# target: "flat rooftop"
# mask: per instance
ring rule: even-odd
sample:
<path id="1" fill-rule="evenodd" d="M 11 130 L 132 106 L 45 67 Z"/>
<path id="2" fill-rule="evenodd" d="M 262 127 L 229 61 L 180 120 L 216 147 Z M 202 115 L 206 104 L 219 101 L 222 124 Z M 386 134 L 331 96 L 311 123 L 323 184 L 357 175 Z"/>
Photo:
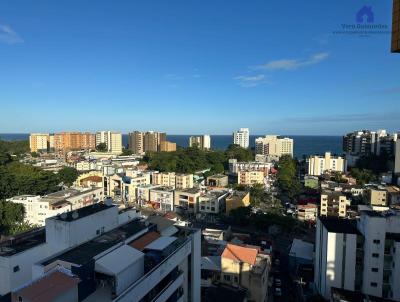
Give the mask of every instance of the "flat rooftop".
<path id="1" fill-rule="evenodd" d="M 336 233 L 352 234 L 356 234 L 360 235 L 361 234 L 358 230 L 357 228 L 357 224 L 356 220 L 346 219 L 342 219 L 334 217 L 320 217 L 319 219 L 324 226 L 329 232 Z"/>
<path id="2" fill-rule="evenodd" d="M 63 253 L 53 257 L 41 263 L 43 265 L 47 265 L 58 260 L 64 261 L 78 265 L 82 265 L 86 263 L 92 259 L 97 255 L 103 252 L 117 244 L 124 241 L 128 238 L 132 236 L 142 230 L 146 228 L 145 223 L 138 220 L 134 220 L 128 223 L 101 235 L 97 237 L 92 240 L 82 244 Z"/>
<path id="3" fill-rule="evenodd" d="M 41 198 L 41 201 L 46 202 L 47 202 L 52 205 L 52 204 L 59 203 L 69 198 L 90 193 L 99 189 L 100 188 L 92 188 L 94 189 L 85 190 L 83 191 L 75 189 L 68 189 L 59 191 L 46 195 Z"/>
<path id="4" fill-rule="evenodd" d="M 175 191 L 177 192 L 181 192 L 185 193 L 194 194 L 200 193 L 200 190 L 196 188 L 188 188 L 184 189 L 179 189 Z"/>
<path id="5" fill-rule="evenodd" d="M 103 203 L 98 203 L 91 205 L 77 209 L 76 210 L 57 215 L 49 219 L 54 219 L 68 222 L 86 217 L 98 212 L 109 209 L 110 208 L 115 207 L 115 205 L 107 205 Z"/>
<path id="6" fill-rule="evenodd" d="M 214 179 L 218 178 L 219 179 L 229 177 L 227 175 L 219 174 L 215 174 L 217 175 L 212 175 L 206 178 L 212 179 L 213 177 Z"/>
<path id="7" fill-rule="evenodd" d="M 39 245 L 46 243 L 45 228 L 38 228 L 12 237 L 7 240 L 0 242 L 0 257 L 9 257 L 11 256 L 32 248 Z"/>

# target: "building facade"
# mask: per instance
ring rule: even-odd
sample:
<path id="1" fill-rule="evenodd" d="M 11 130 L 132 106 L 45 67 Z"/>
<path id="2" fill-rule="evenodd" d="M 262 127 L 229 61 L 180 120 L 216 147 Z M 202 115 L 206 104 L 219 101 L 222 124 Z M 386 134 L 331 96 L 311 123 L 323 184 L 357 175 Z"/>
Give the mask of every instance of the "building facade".
<path id="1" fill-rule="evenodd" d="M 326 152 L 324 156 L 312 156 L 308 158 L 308 175 L 319 176 L 327 172 L 339 172 L 344 173 L 346 170 L 346 163 L 345 159 L 339 156 L 332 156 L 330 152 Z"/>
<path id="2" fill-rule="evenodd" d="M 107 152 L 118 154 L 122 153 L 122 134 L 118 132 L 108 131 L 101 131 L 96 133 L 96 146 L 100 144 L 105 144 L 107 149 Z"/>
<path id="3" fill-rule="evenodd" d="M 275 135 L 267 135 L 263 137 L 256 138 L 255 143 L 256 154 L 266 155 L 273 159 L 279 159 L 283 155 L 288 155 L 293 156 L 293 139 L 287 138 L 288 137 L 282 138 Z"/>
<path id="4" fill-rule="evenodd" d="M 345 195 L 340 192 L 330 191 L 322 191 L 320 199 L 320 216 L 325 216 L 343 217 L 347 217 L 347 209 L 350 205 L 350 201 L 346 197 Z"/>
<path id="5" fill-rule="evenodd" d="M 136 154 L 142 154 L 145 152 L 154 152 L 161 151 L 160 148 L 161 142 L 166 141 L 166 133 L 161 132 L 149 131 L 145 132 L 137 131 L 129 133 L 129 149 Z"/>
<path id="6" fill-rule="evenodd" d="M 91 133 L 71 132 L 63 132 L 54 134 L 54 147 L 55 151 L 60 152 L 65 152 L 77 150 L 94 150 L 96 147 L 96 139 L 95 135 Z"/>
<path id="7" fill-rule="evenodd" d="M 160 152 L 175 152 L 176 150 L 176 143 L 171 142 L 167 141 L 161 141 L 160 144 Z"/>
<path id="8" fill-rule="evenodd" d="M 245 148 L 247 149 L 249 146 L 249 128 L 240 128 L 239 130 L 233 133 L 233 144 L 239 145 L 240 147 Z"/>
<path id="9" fill-rule="evenodd" d="M 200 136 L 190 136 L 189 139 L 189 147 L 193 147 L 196 146 L 200 149 L 204 150 L 208 150 L 211 149 L 211 139 L 210 135 L 204 135 Z"/>
<path id="10" fill-rule="evenodd" d="M 252 186 L 256 184 L 264 185 L 264 173 L 265 172 L 261 171 L 242 170 L 237 173 L 237 178 L 238 184 L 248 186 Z"/>
<path id="11" fill-rule="evenodd" d="M 391 51 L 394 53 L 400 53 L 400 0 L 393 0 L 393 7 L 392 28 L 392 34 L 391 47 Z"/>
<path id="12" fill-rule="evenodd" d="M 31 133 L 29 139 L 30 148 L 30 152 L 46 152 L 50 151 L 51 147 L 50 140 L 50 135 L 47 133 Z"/>

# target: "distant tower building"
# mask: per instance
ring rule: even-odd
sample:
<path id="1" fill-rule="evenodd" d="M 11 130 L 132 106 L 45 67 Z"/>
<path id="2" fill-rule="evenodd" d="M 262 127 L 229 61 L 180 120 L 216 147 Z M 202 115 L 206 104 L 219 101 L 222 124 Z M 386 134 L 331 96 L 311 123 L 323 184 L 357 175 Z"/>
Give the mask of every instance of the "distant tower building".
<path id="1" fill-rule="evenodd" d="M 395 149 L 395 166 L 394 173 L 400 176 L 400 138 L 398 138 L 396 142 Z"/>
<path id="2" fill-rule="evenodd" d="M 189 139 L 189 146 L 192 147 L 196 146 L 200 149 L 204 150 L 208 150 L 211 149 L 211 140 L 210 135 L 204 135 L 200 136 L 191 136 Z"/>
<path id="3" fill-rule="evenodd" d="M 30 136 L 29 140 L 30 144 L 30 151 L 33 152 L 47 152 L 50 148 L 50 135 L 47 133 L 31 133 Z"/>
<path id="4" fill-rule="evenodd" d="M 243 148 L 248 148 L 249 146 L 249 128 L 240 128 L 239 131 L 234 132 L 233 135 L 233 143 L 238 145 L 242 147 Z"/>
<path id="5" fill-rule="evenodd" d="M 275 135 L 267 135 L 263 137 L 256 138 L 255 143 L 256 154 L 268 155 L 272 159 L 279 159 L 283 155 L 288 155 L 293 156 L 293 146 L 294 144 L 292 139 L 286 137 L 282 138 Z"/>
<path id="6" fill-rule="evenodd" d="M 122 153 L 122 134 L 117 132 L 109 131 L 101 131 L 96 133 L 96 146 L 102 143 L 106 144 L 107 151 L 113 153 Z"/>
<path id="7" fill-rule="evenodd" d="M 154 152 L 161 151 L 161 143 L 166 141 L 166 133 L 162 132 L 149 131 L 145 132 L 135 131 L 130 133 L 129 134 L 129 149 L 133 151 L 136 154 L 141 154 L 150 151 Z M 163 144 L 163 148 L 167 145 Z M 169 149 L 173 146 L 169 145 Z"/>

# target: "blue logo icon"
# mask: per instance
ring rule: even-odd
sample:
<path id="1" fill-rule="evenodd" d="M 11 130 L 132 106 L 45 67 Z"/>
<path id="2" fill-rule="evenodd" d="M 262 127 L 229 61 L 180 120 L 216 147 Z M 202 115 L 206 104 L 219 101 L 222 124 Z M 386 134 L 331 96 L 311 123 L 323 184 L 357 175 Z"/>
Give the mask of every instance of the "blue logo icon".
<path id="1" fill-rule="evenodd" d="M 371 6 L 364 6 L 357 12 L 356 17 L 356 22 L 359 23 L 364 23 L 366 18 L 366 22 L 369 23 L 373 23 L 374 21 L 374 14 Z"/>

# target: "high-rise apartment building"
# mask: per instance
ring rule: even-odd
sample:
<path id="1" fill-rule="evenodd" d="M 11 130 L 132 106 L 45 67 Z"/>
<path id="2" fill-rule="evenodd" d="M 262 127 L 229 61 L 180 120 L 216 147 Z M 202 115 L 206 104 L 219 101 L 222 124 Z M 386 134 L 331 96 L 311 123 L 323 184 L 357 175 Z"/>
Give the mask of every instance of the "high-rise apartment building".
<path id="1" fill-rule="evenodd" d="M 31 133 L 29 139 L 30 147 L 30 151 L 33 152 L 47 152 L 50 150 L 51 146 L 50 135 L 47 133 Z"/>
<path id="2" fill-rule="evenodd" d="M 400 53 L 400 0 L 393 0 L 393 8 L 392 29 L 391 51 L 395 53 Z"/>
<path id="3" fill-rule="evenodd" d="M 196 146 L 200 149 L 204 150 L 208 150 L 211 149 L 211 139 L 210 135 L 204 135 L 200 136 L 190 136 L 189 141 L 189 146 L 192 147 Z"/>
<path id="4" fill-rule="evenodd" d="M 396 141 L 395 150 L 395 164 L 394 173 L 400 175 L 400 139 L 399 137 Z"/>
<path id="5" fill-rule="evenodd" d="M 97 146 L 102 143 L 106 145 L 107 151 L 107 152 L 119 154 L 122 153 L 122 134 L 118 132 L 108 131 L 101 131 L 96 133 L 96 146 Z"/>
<path id="6" fill-rule="evenodd" d="M 288 155 L 293 156 L 293 139 L 287 138 L 288 137 L 282 138 L 275 135 L 267 135 L 263 137 L 256 138 L 255 143 L 256 154 L 260 154 L 269 156 L 273 159 L 279 159 L 283 155 Z"/>
<path id="7" fill-rule="evenodd" d="M 239 145 L 240 147 L 244 148 L 248 148 L 249 146 L 249 128 L 240 128 L 239 130 L 233 133 L 233 144 Z"/>
<path id="8" fill-rule="evenodd" d="M 136 154 L 141 154 L 145 152 L 153 152 L 162 151 L 160 146 L 162 142 L 166 141 L 166 133 L 161 132 L 149 131 L 145 132 L 135 131 L 130 133 L 129 134 L 129 149 L 133 151 Z"/>
<path id="9" fill-rule="evenodd" d="M 326 172 L 346 172 L 346 163 L 345 159 L 339 156 L 332 156 L 330 152 L 326 152 L 324 156 L 312 156 L 308 158 L 308 174 L 311 175 L 318 176 L 323 174 Z"/>
<path id="10" fill-rule="evenodd" d="M 95 141 L 95 135 L 91 133 L 71 132 L 63 132 L 54 134 L 54 149 L 57 151 L 63 151 L 63 152 L 75 150 L 94 150 L 96 146 Z"/>
<path id="11" fill-rule="evenodd" d="M 330 300 L 332 291 L 339 289 L 356 292 L 375 297 L 388 299 L 396 301 L 400 301 L 400 247 L 400 217 L 398 213 L 392 211 L 386 212 L 375 212 L 371 210 L 361 211 L 360 218 L 356 220 L 328 218 L 321 217 L 317 219 L 316 236 L 315 274 L 314 283 L 317 290 L 324 298 Z"/>
<path id="12" fill-rule="evenodd" d="M 368 130 L 362 130 L 349 133 L 343 136 L 343 150 L 347 155 L 360 156 L 364 156 L 368 155 L 373 154 L 379 155 L 385 153 L 389 155 L 394 154 L 395 144 L 396 139 L 397 141 L 397 134 L 390 134 L 385 130 L 372 131 Z"/>

